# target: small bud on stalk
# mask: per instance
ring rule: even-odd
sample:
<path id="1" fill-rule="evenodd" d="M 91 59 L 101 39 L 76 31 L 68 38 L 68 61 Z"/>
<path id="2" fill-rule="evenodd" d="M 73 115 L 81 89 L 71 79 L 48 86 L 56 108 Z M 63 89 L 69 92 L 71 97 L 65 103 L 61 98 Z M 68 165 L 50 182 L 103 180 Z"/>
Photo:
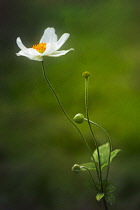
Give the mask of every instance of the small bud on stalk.
<path id="1" fill-rule="evenodd" d="M 84 115 L 80 113 L 79 113 L 75 115 L 73 119 L 76 123 L 80 124 L 84 122 Z"/>
<path id="2" fill-rule="evenodd" d="M 72 171 L 76 174 L 78 174 L 81 169 L 79 165 L 77 164 L 76 164 L 72 167 Z"/>
<path id="3" fill-rule="evenodd" d="M 90 75 L 90 73 L 88 72 L 83 72 L 82 76 L 87 79 Z"/>

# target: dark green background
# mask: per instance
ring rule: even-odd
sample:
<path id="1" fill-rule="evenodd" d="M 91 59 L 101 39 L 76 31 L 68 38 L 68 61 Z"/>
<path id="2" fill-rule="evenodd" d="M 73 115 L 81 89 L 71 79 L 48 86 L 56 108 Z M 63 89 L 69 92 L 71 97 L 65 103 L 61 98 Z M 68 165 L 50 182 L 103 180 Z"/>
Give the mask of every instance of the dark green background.
<path id="1" fill-rule="evenodd" d="M 1 87 L 0 106 L 0 129 L 1 133 L 0 148 L 0 210 L 82 210 L 103 209 L 102 205 L 95 201 L 95 195 L 90 178 L 86 172 L 76 175 L 70 170 L 74 163 L 88 162 L 90 158 L 84 143 L 75 129 L 67 120 L 61 111 L 53 95 L 44 80 L 41 69 L 41 62 L 31 61 L 24 57 L 17 57 L 15 53 L 19 51 L 15 41 L 19 35 L 25 46 L 29 47 L 39 42 L 45 28 L 54 27 L 59 38 L 65 31 L 72 35 L 62 47 L 63 50 L 73 47 L 75 50 L 62 57 L 54 58 L 45 57 L 44 61 L 49 79 L 56 90 L 67 112 L 71 118 L 78 112 L 85 114 L 84 103 L 84 80 L 81 75 L 85 70 L 91 73 L 89 88 L 89 104 L 90 118 L 105 128 L 111 136 L 113 143 L 113 148 L 120 148 L 122 151 L 112 163 L 110 178 L 116 188 L 116 201 L 110 209 L 117 210 L 140 209 L 140 146 L 138 121 L 139 117 L 140 59 L 140 2 L 136 0 L 103 0 L 51 1 L 39 0 L 29 1 L 17 0 L 10 1 L 6 0 L 1 2 L 1 30 L 0 34 L 1 48 L 0 64 L 1 68 L 0 83 Z M 85 124 L 79 126 L 90 143 L 92 141 L 88 128 Z M 96 137 L 104 142 L 106 138 L 99 130 L 95 129 Z"/>

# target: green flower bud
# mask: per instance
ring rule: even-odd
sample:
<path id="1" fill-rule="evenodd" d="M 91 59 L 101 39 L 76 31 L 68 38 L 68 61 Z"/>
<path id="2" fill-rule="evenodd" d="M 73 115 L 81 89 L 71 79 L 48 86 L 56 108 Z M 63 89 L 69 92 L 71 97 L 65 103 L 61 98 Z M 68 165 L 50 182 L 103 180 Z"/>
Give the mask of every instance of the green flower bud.
<path id="1" fill-rule="evenodd" d="M 88 72 L 83 72 L 82 76 L 85 78 L 88 78 L 90 75 L 90 73 Z"/>
<path id="2" fill-rule="evenodd" d="M 75 115 L 73 119 L 76 123 L 80 124 L 84 122 L 84 115 L 80 113 L 79 113 Z"/>
<path id="3" fill-rule="evenodd" d="M 76 164 L 72 167 L 72 171 L 76 174 L 78 174 L 80 170 L 81 170 L 80 165 Z"/>

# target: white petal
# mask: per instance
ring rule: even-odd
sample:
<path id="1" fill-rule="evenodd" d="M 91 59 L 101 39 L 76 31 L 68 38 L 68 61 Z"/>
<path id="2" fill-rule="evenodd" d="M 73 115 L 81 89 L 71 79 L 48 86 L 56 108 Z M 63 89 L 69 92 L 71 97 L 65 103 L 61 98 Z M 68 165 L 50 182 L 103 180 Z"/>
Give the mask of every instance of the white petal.
<path id="1" fill-rule="evenodd" d="M 15 54 L 18 56 L 23 56 L 28 57 L 29 55 L 23 51 L 22 50 L 17 53 Z"/>
<path id="2" fill-rule="evenodd" d="M 19 48 L 24 51 L 27 51 L 27 49 L 23 44 L 19 36 L 16 40 L 16 42 Z"/>
<path id="3" fill-rule="evenodd" d="M 22 53 L 23 53 L 23 52 L 29 56 L 39 56 L 40 54 L 38 51 L 32 48 L 26 48 L 23 44 L 19 36 L 16 41 L 17 41 L 17 44 L 20 49 L 21 49 Z"/>
<path id="4" fill-rule="evenodd" d="M 32 60 L 39 61 L 43 61 L 43 57 L 39 56 L 37 56 L 29 58 Z"/>
<path id="5" fill-rule="evenodd" d="M 56 50 L 56 45 L 57 47 L 56 43 L 48 43 L 46 49 L 42 54 L 42 56 L 43 56 L 49 55 L 55 52 Z"/>
<path id="6" fill-rule="evenodd" d="M 33 55 L 29 54 L 24 51 L 20 50 L 22 51 L 18 51 L 20 52 L 15 54 L 18 56 L 23 56 L 28 58 L 29 59 L 38 61 L 42 61 L 43 59 L 43 57 L 39 55 L 35 55 L 37 54 Z"/>
<path id="7" fill-rule="evenodd" d="M 29 55 L 34 56 L 39 56 L 43 54 L 39 53 L 36 49 L 31 48 L 27 48 L 28 51 L 27 52 Z"/>
<path id="8" fill-rule="evenodd" d="M 57 42 L 57 35 L 55 33 L 55 29 L 53 28 L 48 28 L 46 29 L 45 29 L 44 33 L 40 41 L 40 43 L 44 42 L 45 43 L 52 43 Z"/>
<path id="9" fill-rule="evenodd" d="M 64 55 L 70 51 L 75 49 L 72 48 L 68 50 L 58 51 L 57 51 L 52 54 L 47 56 L 54 57 L 58 57 Z"/>
<path id="10" fill-rule="evenodd" d="M 69 37 L 71 35 L 68 33 L 64 33 L 57 42 L 57 49 L 55 50 L 58 50 L 66 41 Z"/>

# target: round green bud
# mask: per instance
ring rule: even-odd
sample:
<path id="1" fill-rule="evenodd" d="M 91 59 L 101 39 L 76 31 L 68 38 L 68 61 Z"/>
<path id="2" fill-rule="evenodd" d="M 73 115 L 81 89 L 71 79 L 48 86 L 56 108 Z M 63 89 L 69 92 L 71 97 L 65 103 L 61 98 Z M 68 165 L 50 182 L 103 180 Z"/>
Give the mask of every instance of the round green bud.
<path id="1" fill-rule="evenodd" d="M 81 170 L 80 165 L 76 164 L 72 167 L 72 171 L 76 174 L 78 174 L 80 171 Z"/>
<path id="2" fill-rule="evenodd" d="M 88 78 L 90 75 L 90 73 L 88 72 L 83 72 L 82 76 L 85 78 Z"/>
<path id="3" fill-rule="evenodd" d="M 84 122 L 84 115 L 80 113 L 79 113 L 75 115 L 73 119 L 76 123 L 80 124 Z"/>

